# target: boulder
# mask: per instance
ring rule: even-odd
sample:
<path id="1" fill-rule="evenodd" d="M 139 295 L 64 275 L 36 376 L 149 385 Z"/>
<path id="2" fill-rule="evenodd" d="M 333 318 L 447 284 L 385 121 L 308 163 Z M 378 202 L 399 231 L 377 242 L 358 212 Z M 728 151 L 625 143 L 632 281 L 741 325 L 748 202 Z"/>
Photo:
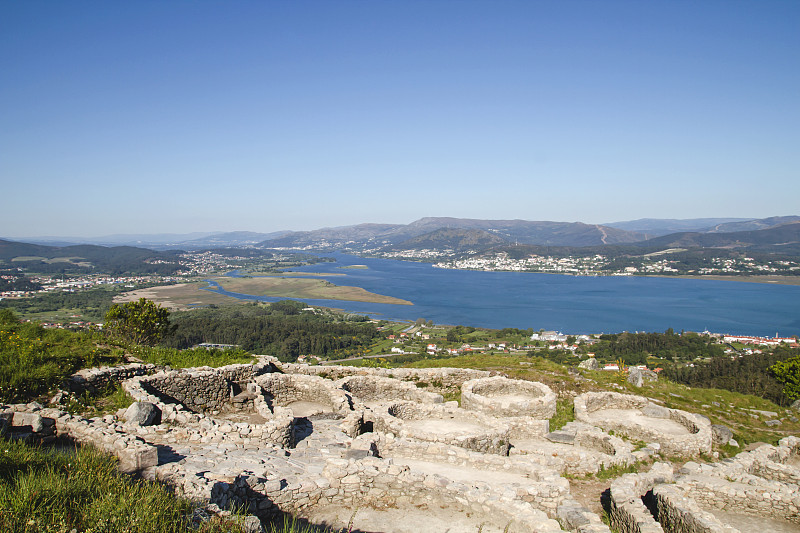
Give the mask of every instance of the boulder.
<path id="1" fill-rule="evenodd" d="M 727 444 L 733 439 L 733 433 L 731 429 L 724 425 L 716 424 L 711 425 L 713 443 L 718 445 L 722 445 Z"/>
<path id="2" fill-rule="evenodd" d="M 800 399 L 796 400 L 791 404 L 790 409 L 800 412 Z"/>
<path id="3" fill-rule="evenodd" d="M 599 370 L 599 364 L 595 357 L 589 357 L 588 359 L 582 362 L 578 366 L 579 368 L 591 370 Z"/>
<path id="4" fill-rule="evenodd" d="M 160 409 L 155 404 L 148 402 L 133 402 L 124 413 L 124 419 L 130 424 L 135 425 L 146 426 L 160 423 L 161 413 Z"/>
<path id="5" fill-rule="evenodd" d="M 645 381 L 655 381 L 658 379 L 658 375 L 654 372 L 650 370 L 646 369 L 640 369 L 635 367 L 631 367 L 629 371 L 627 381 L 636 387 L 642 387 Z"/>
<path id="6" fill-rule="evenodd" d="M 666 419 L 670 419 L 670 411 L 668 408 L 651 403 L 648 403 L 645 407 L 641 409 L 642 414 L 649 417 L 653 418 Z"/>

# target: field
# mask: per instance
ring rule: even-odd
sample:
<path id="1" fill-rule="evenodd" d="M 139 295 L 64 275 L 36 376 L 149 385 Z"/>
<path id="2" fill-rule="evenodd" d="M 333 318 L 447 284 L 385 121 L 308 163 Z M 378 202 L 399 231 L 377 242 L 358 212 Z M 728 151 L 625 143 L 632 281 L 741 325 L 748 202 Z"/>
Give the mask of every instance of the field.
<path id="1" fill-rule="evenodd" d="M 412 305 L 409 301 L 373 293 L 357 287 L 338 286 L 324 280 L 314 279 L 279 277 L 251 278 L 225 278 L 214 279 L 226 290 L 232 292 L 261 296 L 318 299 L 328 299 L 377 303 Z"/>
<path id="2" fill-rule="evenodd" d="M 209 285 L 204 282 L 192 282 L 166 286 L 162 286 L 136 290 L 125 293 L 114 298 L 114 303 L 121 303 L 138 300 L 140 298 L 146 298 L 172 310 L 185 310 L 193 307 L 213 305 L 231 305 L 239 303 L 238 300 L 208 291 L 202 289 Z"/>
<path id="3" fill-rule="evenodd" d="M 282 298 L 315 299 L 324 299 L 408 305 L 414 305 L 408 301 L 372 293 L 360 288 L 354 287 L 337 286 L 324 280 L 275 276 L 251 278 L 232 278 L 226 277 L 214 279 L 227 291 L 245 294 Z M 206 282 L 195 282 L 176 285 L 150 288 L 133 291 L 115 298 L 115 302 L 133 301 L 143 297 L 174 310 L 185 310 L 193 307 L 213 305 L 235 305 L 242 301 L 216 293 L 212 290 L 203 290 L 209 287 Z"/>

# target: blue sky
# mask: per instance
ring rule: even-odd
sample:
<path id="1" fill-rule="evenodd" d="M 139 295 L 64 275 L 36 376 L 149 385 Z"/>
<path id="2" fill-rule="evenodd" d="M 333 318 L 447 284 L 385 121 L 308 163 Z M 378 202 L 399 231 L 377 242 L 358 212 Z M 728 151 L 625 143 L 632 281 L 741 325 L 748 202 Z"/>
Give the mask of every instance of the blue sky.
<path id="1" fill-rule="evenodd" d="M 800 1 L 419 1 L 47 2 L 0 2 L 0 236 L 94 236 L 122 233 L 305 229 L 370 222 L 407 223 L 424 216 L 601 222 L 641 218 L 760 217 L 800 213 Z"/>

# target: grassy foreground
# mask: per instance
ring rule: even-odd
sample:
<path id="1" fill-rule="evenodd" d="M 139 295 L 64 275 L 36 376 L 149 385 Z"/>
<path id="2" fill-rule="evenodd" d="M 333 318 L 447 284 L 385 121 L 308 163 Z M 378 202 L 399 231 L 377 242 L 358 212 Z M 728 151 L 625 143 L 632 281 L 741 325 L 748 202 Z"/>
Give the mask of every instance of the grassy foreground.
<path id="1" fill-rule="evenodd" d="M 192 504 L 176 497 L 165 487 L 156 483 L 134 479 L 116 471 L 116 460 L 90 447 L 84 447 L 71 451 L 44 450 L 0 438 L 0 531 L 11 533 L 36 533 L 43 532 L 66 533 L 75 530 L 84 533 L 185 533 L 197 531 L 201 533 L 241 532 L 241 528 L 234 520 L 216 519 L 206 522 L 197 530 L 190 523 Z"/>

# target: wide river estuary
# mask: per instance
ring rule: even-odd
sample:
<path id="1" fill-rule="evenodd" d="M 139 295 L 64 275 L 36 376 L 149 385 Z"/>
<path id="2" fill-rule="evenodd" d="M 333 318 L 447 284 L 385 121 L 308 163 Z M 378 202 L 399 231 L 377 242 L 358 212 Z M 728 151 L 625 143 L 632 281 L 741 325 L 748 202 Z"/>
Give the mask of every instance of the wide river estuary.
<path id="1" fill-rule="evenodd" d="M 338 274 L 325 279 L 337 285 L 360 287 L 372 292 L 412 301 L 414 306 L 340 301 L 303 299 L 310 304 L 338 308 L 390 320 L 415 320 L 420 317 L 441 324 L 496 328 L 511 327 L 556 330 L 568 333 L 588 333 L 634 331 L 663 331 L 667 329 L 767 336 L 800 334 L 800 286 L 724 281 L 643 277 L 590 277 L 527 273 L 466 271 L 436 268 L 426 263 L 364 258 L 342 254 L 331 254 L 336 263 L 321 263 L 295 269 L 299 271 Z M 281 298 L 256 297 L 220 291 L 233 297 L 275 302 Z M 341 268 L 349 265 L 364 265 L 368 268 Z"/>

